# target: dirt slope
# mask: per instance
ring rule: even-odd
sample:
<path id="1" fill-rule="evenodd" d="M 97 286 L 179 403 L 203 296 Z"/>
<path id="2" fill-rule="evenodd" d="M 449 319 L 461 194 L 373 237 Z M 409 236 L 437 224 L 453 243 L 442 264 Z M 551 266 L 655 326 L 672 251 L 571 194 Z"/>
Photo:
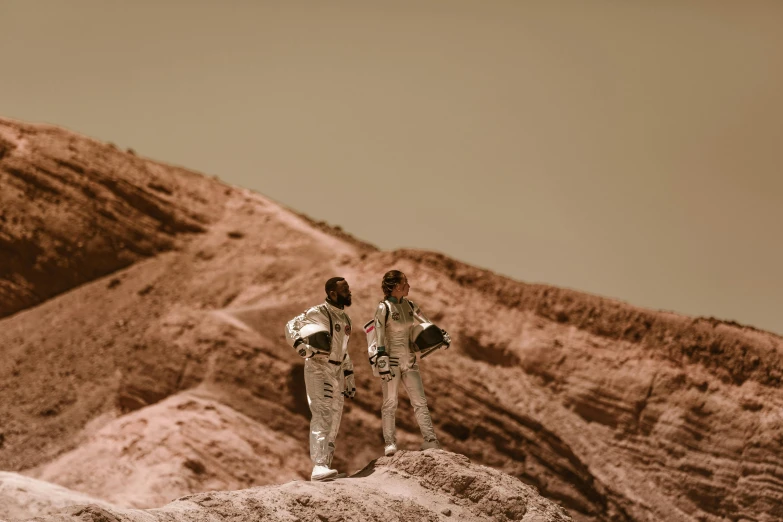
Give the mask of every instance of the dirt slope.
<path id="1" fill-rule="evenodd" d="M 33 472 L 38 478 L 93 492 L 95 496 L 121 506 L 150 507 L 160 506 L 185 493 L 215 490 L 230 490 L 259 485 L 275 484 L 309 475 L 312 466 L 307 455 L 300 451 L 300 441 L 291 434 L 275 431 L 210 398 L 207 390 L 197 389 L 172 396 L 159 403 L 109 421 L 78 447 Z"/>

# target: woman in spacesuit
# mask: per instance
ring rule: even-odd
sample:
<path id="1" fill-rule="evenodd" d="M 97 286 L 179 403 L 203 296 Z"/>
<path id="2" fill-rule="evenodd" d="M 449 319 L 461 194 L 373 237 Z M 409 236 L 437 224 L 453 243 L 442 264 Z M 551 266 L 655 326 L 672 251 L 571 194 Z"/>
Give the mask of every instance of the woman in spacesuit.
<path id="1" fill-rule="evenodd" d="M 377 333 L 377 354 L 376 365 L 382 379 L 383 402 L 382 409 L 382 424 L 385 447 L 384 452 L 386 456 L 393 455 L 397 450 L 395 432 L 395 418 L 400 382 L 405 387 L 414 410 L 415 416 L 424 440 L 421 449 L 440 448 L 434 429 L 423 387 L 415 352 L 412 348 L 411 332 L 417 325 L 430 322 L 422 314 L 420 308 L 406 298 L 410 289 L 406 275 L 396 269 L 385 274 L 381 283 L 385 298 L 376 309 L 375 322 Z"/>

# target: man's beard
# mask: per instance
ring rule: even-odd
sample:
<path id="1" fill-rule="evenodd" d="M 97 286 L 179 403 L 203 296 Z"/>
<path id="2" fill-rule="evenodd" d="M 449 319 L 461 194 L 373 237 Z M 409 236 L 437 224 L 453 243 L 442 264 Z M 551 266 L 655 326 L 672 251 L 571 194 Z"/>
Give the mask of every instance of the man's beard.
<path id="1" fill-rule="evenodd" d="M 341 296 L 339 294 L 336 303 L 340 306 L 346 307 L 351 306 L 351 296 Z"/>

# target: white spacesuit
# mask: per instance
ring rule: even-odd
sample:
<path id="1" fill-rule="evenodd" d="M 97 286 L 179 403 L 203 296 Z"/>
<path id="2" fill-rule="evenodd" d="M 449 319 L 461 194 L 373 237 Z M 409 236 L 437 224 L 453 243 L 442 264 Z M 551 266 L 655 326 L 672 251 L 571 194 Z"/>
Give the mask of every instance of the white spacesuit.
<path id="1" fill-rule="evenodd" d="M 404 297 L 399 300 L 394 297 L 390 297 L 378 305 L 375 316 L 375 322 L 378 351 L 377 367 L 383 379 L 382 384 L 383 399 L 382 412 L 382 425 L 386 456 L 396 453 L 395 420 L 400 382 L 405 387 L 414 410 L 415 416 L 424 440 L 422 449 L 441 447 L 435 434 L 423 387 L 416 356 L 411 346 L 411 332 L 415 325 L 430 322 L 422 315 L 420 308 Z M 384 357 L 384 352 L 388 357 L 388 362 Z"/>
<path id="2" fill-rule="evenodd" d="M 310 455 L 314 465 L 311 480 L 323 480 L 336 476 L 338 471 L 330 469 L 335 448 L 335 440 L 340 426 L 344 396 L 354 397 L 355 391 L 353 367 L 347 348 L 351 329 L 351 319 L 344 310 L 334 305 L 328 299 L 325 303 L 312 307 L 286 324 L 286 337 L 290 345 L 294 347 L 305 360 L 305 381 L 307 397 L 312 416 L 310 427 Z"/>

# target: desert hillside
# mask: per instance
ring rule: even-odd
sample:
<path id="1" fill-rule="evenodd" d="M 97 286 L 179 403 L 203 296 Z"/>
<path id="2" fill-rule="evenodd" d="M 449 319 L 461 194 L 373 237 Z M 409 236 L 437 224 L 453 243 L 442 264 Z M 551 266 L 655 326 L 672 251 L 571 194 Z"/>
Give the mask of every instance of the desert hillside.
<path id="1" fill-rule="evenodd" d="M 368 320 L 380 297 L 380 275 L 397 267 L 409 275 L 412 299 L 456 339 L 450 350 L 437 353 L 420 363 L 428 400 L 444 448 L 518 478 L 567 508 L 574 520 L 767 521 L 783 519 L 783 392 L 780 336 L 736 324 L 649 310 L 571 290 L 517 282 L 434 253 L 408 250 L 385 252 L 256 194 L 183 169 L 162 165 L 60 129 L 0 120 L 0 241 L 6 254 L 0 260 L 1 309 L 0 332 L 0 469 L 42 479 L 125 508 L 154 508 L 187 494 L 274 484 L 306 475 L 308 418 L 302 362 L 283 341 L 284 321 L 323 298 L 323 281 L 336 274 L 349 279 L 355 304 L 348 310 L 356 326 Z M 358 329 L 348 346 L 357 370 L 357 398 L 346 403 L 334 464 L 353 473 L 381 454 L 380 384 L 370 373 L 363 336 Z M 402 449 L 417 449 L 420 437 L 404 395 L 397 415 Z"/>
<path id="2" fill-rule="evenodd" d="M 204 227 L 219 215 L 225 188 L 200 175 L 137 158 L 132 151 L 120 152 L 115 146 L 94 141 L 54 127 L 22 125 L 0 119 L 0 248 L 4 254 L 0 262 L 0 317 L 31 307 L 65 291 L 125 267 L 140 259 L 175 248 L 182 236 L 204 231 Z"/>

